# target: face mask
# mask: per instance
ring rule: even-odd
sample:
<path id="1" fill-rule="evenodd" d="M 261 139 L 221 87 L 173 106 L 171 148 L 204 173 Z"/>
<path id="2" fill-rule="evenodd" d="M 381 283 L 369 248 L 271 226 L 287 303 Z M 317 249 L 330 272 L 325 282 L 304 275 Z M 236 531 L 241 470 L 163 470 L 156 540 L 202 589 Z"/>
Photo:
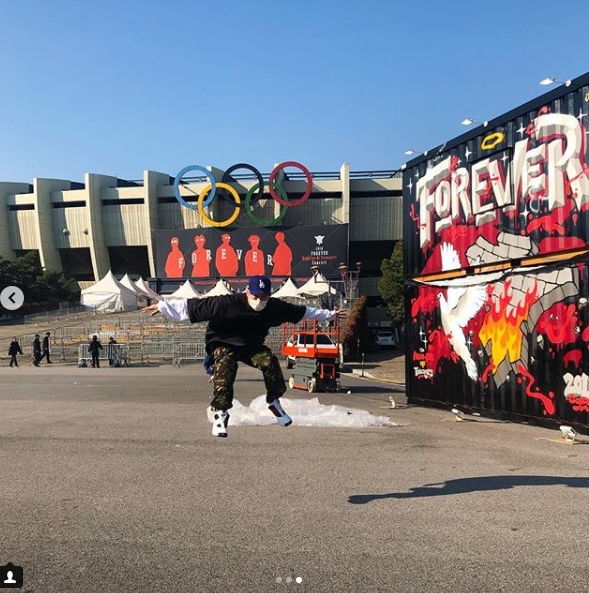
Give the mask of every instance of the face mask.
<path id="1" fill-rule="evenodd" d="M 254 301 L 248 299 L 248 303 L 253 310 L 257 312 L 263 310 L 266 306 L 268 302 L 267 300 L 265 301 L 258 300 Z"/>

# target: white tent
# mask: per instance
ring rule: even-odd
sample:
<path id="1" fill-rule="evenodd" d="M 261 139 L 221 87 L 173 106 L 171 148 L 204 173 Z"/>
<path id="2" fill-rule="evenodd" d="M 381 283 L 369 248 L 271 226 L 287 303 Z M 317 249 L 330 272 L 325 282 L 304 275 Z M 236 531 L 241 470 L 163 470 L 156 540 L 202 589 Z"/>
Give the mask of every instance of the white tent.
<path id="1" fill-rule="evenodd" d="M 221 279 L 217 281 L 214 287 L 207 292 L 202 295 L 204 297 L 225 295 L 232 294 L 233 292 L 229 284 Z"/>
<path id="2" fill-rule="evenodd" d="M 284 282 L 284 283 L 277 291 L 272 294 L 272 297 L 279 298 L 299 297 L 298 290 L 297 286 L 290 277 Z"/>
<path id="3" fill-rule="evenodd" d="M 178 288 L 175 292 L 169 295 L 166 295 L 166 298 L 186 298 L 184 299 L 193 298 L 200 298 L 201 294 L 195 289 L 190 280 L 186 280 L 184 284 Z"/>
<path id="4" fill-rule="evenodd" d="M 152 299 L 161 300 L 162 297 L 156 292 L 152 290 L 144 279 L 141 277 L 134 283 L 139 293 L 144 295 Z"/>
<path id="5" fill-rule="evenodd" d="M 127 273 L 121 278 L 120 283 L 124 286 L 128 288 L 138 296 L 139 292 L 137 288 Z"/>
<path id="6" fill-rule="evenodd" d="M 92 309 L 103 311 L 130 311 L 138 309 L 137 300 L 137 294 L 119 282 L 110 270 L 102 279 L 92 286 L 81 291 L 80 305 Z"/>
<path id="7" fill-rule="evenodd" d="M 298 296 L 307 297 L 316 297 L 326 293 L 334 295 L 339 293 L 337 290 L 327 282 L 326 278 L 318 272 L 296 291 Z"/>

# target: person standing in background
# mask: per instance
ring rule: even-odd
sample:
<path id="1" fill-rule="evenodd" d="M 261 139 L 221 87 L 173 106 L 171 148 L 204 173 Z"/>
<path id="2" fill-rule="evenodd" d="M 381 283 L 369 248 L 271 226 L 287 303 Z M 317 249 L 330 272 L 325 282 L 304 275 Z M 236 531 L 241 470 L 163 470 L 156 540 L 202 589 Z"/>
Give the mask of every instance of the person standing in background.
<path id="1" fill-rule="evenodd" d="M 33 342 L 33 364 L 38 367 L 40 366 L 41 354 L 41 343 L 39 334 L 35 334 Z"/>
<path id="2" fill-rule="evenodd" d="M 19 366 L 17 358 L 18 354 L 22 355 L 23 353 L 19 343 L 17 337 L 14 337 L 11 343 L 10 342 L 8 353 L 11 357 L 10 363 L 10 367 L 16 366 L 17 367 Z"/>
<path id="3" fill-rule="evenodd" d="M 96 335 L 94 335 L 89 345 L 89 349 L 91 356 L 91 364 L 92 368 L 100 368 L 99 359 L 99 353 L 103 348 L 101 343 L 98 339 Z"/>
<path id="4" fill-rule="evenodd" d="M 43 348 L 41 356 L 39 362 L 44 358 L 46 358 L 47 362 L 47 364 L 52 364 L 52 361 L 50 359 L 50 348 L 49 344 L 50 340 L 50 332 L 46 332 L 46 334 L 44 338 L 43 337 L 42 348 Z"/>

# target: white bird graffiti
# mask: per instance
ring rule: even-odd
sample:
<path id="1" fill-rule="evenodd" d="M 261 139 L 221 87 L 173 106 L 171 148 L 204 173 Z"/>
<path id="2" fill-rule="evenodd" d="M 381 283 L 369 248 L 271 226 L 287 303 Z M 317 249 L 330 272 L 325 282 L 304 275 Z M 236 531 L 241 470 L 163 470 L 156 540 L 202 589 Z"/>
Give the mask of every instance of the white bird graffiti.
<path id="1" fill-rule="evenodd" d="M 486 301 L 486 289 L 484 285 L 475 285 L 467 287 L 448 287 L 446 299 L 441 291 L 438 295 L 442 324 L 446 336 L 457 355 L 462 359 L 466 366 L 467 373 L 471 379 L 476 380 L 478 376 L 477 366 L 468 348 L 463 330 L 466 325 L 479 311 Z M 443 271 L 461 269 L 458 253 L 450 243 L 443 243 L 440 248 Z"/>

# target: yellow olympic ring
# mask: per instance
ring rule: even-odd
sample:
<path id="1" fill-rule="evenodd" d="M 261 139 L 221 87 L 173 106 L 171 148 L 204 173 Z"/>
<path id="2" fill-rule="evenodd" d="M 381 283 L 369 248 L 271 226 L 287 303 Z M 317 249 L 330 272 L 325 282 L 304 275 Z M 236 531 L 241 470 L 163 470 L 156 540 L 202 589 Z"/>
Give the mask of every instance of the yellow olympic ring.
<path id="1" fill-rule="evenodd" d="M 481 150 L 487 150 L 491 149 L 495 147 L 499 144 L 505 139 L 505 135 L 501 132 L 496 132 L 485 137 L 481 144 Z"/>
<path id="2" fill-rule="evenodd" d="M 216 183 L 217 187 L 227 190 L 233 196 L 236 205 L 234 213 L 227 220 L 220 222 L 215 221 L 206 215 L 203 208 L 203 202 L 207 194 L 212 188 L 212 184 L 208 183 L 199 194 L 197 206 L 198 211 L 204 220 L 210 225 L 216 227 L 224 227 L 233 223 L 239 215 L 240 211 L 240 198 L 235 188 L 225 183 Z"/>

